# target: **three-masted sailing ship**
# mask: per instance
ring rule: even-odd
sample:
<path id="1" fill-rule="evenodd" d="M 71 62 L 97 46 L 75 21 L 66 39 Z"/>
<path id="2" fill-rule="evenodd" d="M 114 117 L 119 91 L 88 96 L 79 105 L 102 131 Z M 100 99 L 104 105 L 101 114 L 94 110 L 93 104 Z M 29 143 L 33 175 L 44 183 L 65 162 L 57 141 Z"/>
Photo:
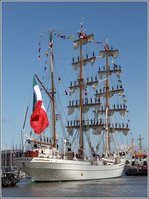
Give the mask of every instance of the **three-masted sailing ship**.
<path id="1" fill-rule="evenodd" d="M 103 69 L 99 69 L 94 77 L 88 78 L 90 77 L 85 78 L 84 71 L 84 66 L 91 64 L 91 67 L 97 60 L 94 51 L 90 57 L 87 53 L 84 57 L 83 52 L 84 46 L 86 46 L 94 41 L 94 34 L 87 35 L 84 30 L 82 24 L 80 30 L 78 33 L 78 39 L 73 42 L 74 48 L 79 50 L 79 55 L 77 59 L 73 58 L 72 61 L 72 66 L 77 75 L 77 79 L 70 83 L 69 89 L 70 91 L 69 95 L 72 100 L 69 100 L 68 105 L 68 117 L 65 127 L 67 130 L 68 135 L 64 137 L 63 141 L 64 145 L 63 151 L 60 151 L 57 142 L 56 119 L 56 110 L 54 74 L 53 57 L 52 31 L 50 32 L 49 49 L 51 81 L 51 92 L 48 92 L 37 75 L 34 76 L 44 91 L 46 92 L 50 99 L 52 118 L 50 124 L 52 127 L 52 140 L 27 139 L 27 143 L 31 145 L 31 149 L 24 152 L 21 157 L 17 157 L 15 160 L 15 164 L 35 181 L 57 181 L 80 180 L 86 180 L 121 177 L 123 171 L 125 162 L 125 157 L 129 149 L 128 145 L 124 150 L 119 151 L 115 145 L 115 151 L 111 148 L 113 147 L 112 142 L 114 139 L 114 133 L 119 132 L 126 135 L 130 129 L 128 124 L 121 123 L 117 123 L 112 119 L 114 114 L 120 114 L 123 118 L 127 111 L 127 107 L 125 103 L 121 104 L 116 104 L 110 105 L 109 101 L 116 95 L 118 94 L 122 96 L 124 92 L 124 88 L 120 85 L 115 88 L 110 86 L 110 76 L 116 75 L 120 78 L 121 71 L 121 67 L 114 64 L 114 68 L 110 68 L 109 57 L 115 59 L 118 55 L 119 50 L 111 48 L 108 43 L 105 43 L 103 49 L 99 52 L 99 56 L 106 59 Z M 88 97 L 88 91 L 93 97 Z M 41 133 L 39 129 L 38 127 L 36 133 Z M 103 88 L 100 88 L 100 84 L 103 84 Z M 98 148 L 103 149 L 101 153 Z M 90 137 L 94 135 L 94 140 Z M 45 126 L 46 128 L 48 123 L 47 122 Z M 79 93 L 76 96 L 75 93 Z M 35 118 L 35 124 L 37 118 Z"/>

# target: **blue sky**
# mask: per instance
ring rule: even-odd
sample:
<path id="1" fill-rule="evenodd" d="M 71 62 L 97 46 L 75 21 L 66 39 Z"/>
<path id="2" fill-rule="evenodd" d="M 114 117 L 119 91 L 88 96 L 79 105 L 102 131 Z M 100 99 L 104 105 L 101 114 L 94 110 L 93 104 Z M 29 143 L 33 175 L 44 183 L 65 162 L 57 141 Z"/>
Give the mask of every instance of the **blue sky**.
<path id="1" fill-rule="evenodd" d="M 37 56 L 39 38 L 39 34 L 51 27 L 65 34 L 75 34 L 79 28 L 81 17 L 84 17 L 84 24 L 85 28 L 88 33 L 95 33 L 95 40 L 100 41 L 105 41 L 107 37 L 111 45 L 120 49 L 119 61 L 123 69 L 123 84 L 126 90 L 129 110 L 129 117 L 131 121 L 131 128 L 136 140 L 140 133 L 144 139 L 144 144 L 146 147 L 147 129 L 147 3 L 136 2 L 132 3 L 129 2 L 105 3 L 98 2 L 94 3 L 38 3 L 6 3 L 2 3 L 2 147 L 4 148 L 7 142 L 7 147 L 12 147 L 12 139 L 15 145 L 20 142 L 20 133 L 22 128 L 26 105 L 31 104 L 32 98 L 32 79 L 35 72 L 40 73 L 41 69 L 38 63 Z M 61 62 L 68 65 L 71 63 L 72 53 L 71 49 L 73 40 L 67 41 L 60 41 L 56 39 L 59 44 L 56 51 L 60 52 L 63 58 Z M 29 127 L 27 127 L 26 132 L 30 131 Z"/>

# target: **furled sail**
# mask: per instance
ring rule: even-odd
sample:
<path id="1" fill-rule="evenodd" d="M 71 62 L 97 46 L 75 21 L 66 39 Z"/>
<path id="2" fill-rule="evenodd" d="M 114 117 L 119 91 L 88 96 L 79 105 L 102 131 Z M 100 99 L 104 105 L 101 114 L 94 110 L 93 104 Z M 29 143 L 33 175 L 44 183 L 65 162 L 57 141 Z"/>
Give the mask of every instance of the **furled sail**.
<path id="1" fill-rule="evenodd" d="M 122 95 L 124 91 L 124 88 L 120 87 L 122 86 L 117 86 L 114 90 L 113 86 L 110 91 L 109 89 L 109 97 L 113 97 L 113 95 L 117 94 Z M 99 94 L 97 90 L 95 95 L 101 98 L 101 97 L 105 97 L 106 96 L 106 92 L 105 89 L 101 90 L 100 88 L 99 92 Z"/>
<path id="2" fill-rule="evenodd" d="M 94 34 L 88 35 L 88 37 L 85 33 L 82 37 L 84 37 L 82 39 L 82 43 L 83 45 L 88 43 L 93 42 L 94 38 Z M 75 49 L 77 49 L 80 45 L 80 39 L 76 40 L 73 42 L 73 44 Z"/>
<path id="3" fill-rule="evenodd" d="M 114 64 L 113 68 L 108 67 L 110 68 L 109 69 L 108 73 L 110 77 L 112 74 L 115 74 L 119 77 L 122 71 L 121 68 L 121 66 L 116 66 L 118 65 Z M 100 78 L 101 79 L 106 75 L 106 71 L 104 66 L 102 70 L 100 67 L 98 73 Z"/>
<path id="4" fill-rule="evenodd" d="M 93 65 L 96 59 L 96 57 L 91 57 L 89 58 L 83 59 L 82 62 L 83 66 L 86 66 L 87 63 L 91 63 L 89 64 Z M 77 61 L 72 63 L 73 69 L 76 70 L 79 68 L 81 60 L 80 62 L 79 58 Z"/>
<path id="5" fill-rule="evenodd" d="M 94 80 L 92 76 L 90 79 L 88 76 L 86 80 L 87 81 L 83 81 L 83 85 L 82 89 L 85 90 L 87 89 L 87 86 L 90 86 L 94 89 L 92 90 L 96 90 L 98 86 L 98 84 L 97 75 Z M 73 81 L 75 82 L 71 82 L 70 85 L 69 90 L 70 88 L 70 95 L 73 95 L 75 92 L 76 91 L 79 89 L 79 82 Z"/>
<path id="6" fill-rule="evenodd" d="M 108 50 L 108 56 L 113 56 L 111 57 L 117 58 L 118 56 L 118 54 L 119 50 L 117 49 L 113 50 Z M 100 51 L 99 56 L 103 58 L 105 57 L 106 51 Z"/>

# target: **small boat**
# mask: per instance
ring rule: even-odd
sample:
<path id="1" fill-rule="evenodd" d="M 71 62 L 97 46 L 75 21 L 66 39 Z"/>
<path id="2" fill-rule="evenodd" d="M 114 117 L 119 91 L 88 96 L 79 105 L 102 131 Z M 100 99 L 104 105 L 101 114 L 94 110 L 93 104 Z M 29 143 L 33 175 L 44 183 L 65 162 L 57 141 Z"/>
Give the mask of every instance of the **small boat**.
<path id="1" fill-rule="evenodd" d="M 136 176 L 143 175 L 148 175 L 148 163 L 147 159 L 148 157 L 147 153 L 142 153 L 142 139 L 140 134 L 139 139 L 140 152 L 138 153 L 135 152 L 132 157 L 132 160 L 131 161 L 127 161 L 127 164 L 125 166 L 125 174 L 128 176 L 134 176 L 138 175 Z"/>
<path id="2" fill-rule="evenodd" d="M 2 172 L 1 178 L 1 182 L 3 187 L 11 186 L 15 186 L 19 181 L 19 179 L 16 174 L 10 171 L 11 172 Z"/>

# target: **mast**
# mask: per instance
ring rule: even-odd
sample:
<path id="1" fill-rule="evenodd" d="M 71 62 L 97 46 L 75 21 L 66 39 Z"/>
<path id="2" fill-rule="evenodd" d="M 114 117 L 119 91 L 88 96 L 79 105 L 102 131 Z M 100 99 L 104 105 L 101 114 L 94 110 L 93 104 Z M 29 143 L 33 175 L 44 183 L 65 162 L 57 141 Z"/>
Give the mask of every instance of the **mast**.
<path id="1" fill-rule="evenodd" d="M 108 122 L 108 117 L 109 113 L 108 115 L 109 100 L 109 84 L 108 75 L 109 77 L 108 70 L 108 51 L 109 49 L 108 44 L 105 48 L 106 60 L 106 138 L 105 140 L 106 144 L 105 148 L 105 152 L 106 158 L 109 154 L 110 152 L 110 148 L 109 144 L 110 146 L 109 139 L 110 141 L 109 133 L 109 129 L 108 125 L 109 121 Z"/>
<path id="2" fill-rule="evenodd" d="M 82 39 L 81 35 L 83 34 L 82 26 L 81 29 L 81 30 L 79 34 L 80 34 L 80 77 L 79 81 L 80 95 L 80 151 L 82 155 L 83 151 L 83 135 L 82 122 L 83 118 L 82 107 L 83 107 L 82 102 L 83 98 L 82 97 L 82 93 L 83 79 L 83 75 L 82 60 Z"/>
<path id="3" fill-rule="evenodd" d="M 52 32 L 50 32 L 50 36 L 49 41 L 50 39 L 49 43 L 50 53 L 50 64 L 51 78 L 52 92 L 51 90 L 52 102 L 52 124 L 53 130 L 52 128 L 53 138 L 52 136 L 53 140 L 53 147 L 57 148 L 56 147 L 56 121 L 55 106 L 55 90 L 54 81 L 54 77 L 53 62 L 53 45 L 52 36 Z"/>
<path id="4" fill-rule="evenodd" d="M 85 44 L 86 44 L 91 41 L 90 40 L 89 38 L 94 36 L 91 35 L 87 36 L 83 29 L 83 23 L 80 23 L 80 32 L 78 32 L 79 36 L 79 40 L 78 43 L 79 41 L 80 51 L 80 72 L 78 82 L 79 82 L 80 98 L 80 105 L 79 103 L 80 111 L 80 139 L 79 141 L 80 149 L 79 151 L 83 158 L 84 151 L 83 140 L 83 87 L 84 83 L 83 74 L 83 63 L 84 59 L 83 61 L 82 50 L 82 45 Z"/>
<path id="5" fill-rule="evenodd" d="M 142 139 L 141 134 L 138 139 L 139 141 L 140 152 L 140 156 L 142 153 L 142 141 L 143 137 Z M 141 159 L 141 156 L 140 157 Z"/>
<path id="6" fill-rule="evenodd" d="M 68 115 L 71 115 L 74 111 L 74 109 L 79 109 L 79 116 L 78 120 L 68 121 L 67 122 L 67 130 L 69 133 L 69 134 L 73 133 L 73 130 L 78 129 L 79 131 L 79 150 L 80 156 L 82 159 L 84 155 L 83 136 L 83 132 L 93 126 L 93 123 L 89 123 L 89 120 L 87 121 L 84 120 L 83 114 L 87 112 L 92 105 L 97 104 L 96 100 L 94 104 L 93 103 L 91 99 L 91 101 L 88 101 L 88 98 L 86 104 L 85 101 L 83 94 L 84 89 L 85 91 L 85 86 L 91 86 L 94 84 L 96 84 L 97 86 L 98 82 L 97 79 L 92 79 L 90 82 L 88 77 L 86 82 L 86 80 L 84 80 L 83 73 L 83 66 L 84 66 L 88 63 L 94 64 L 96 58 L 93 52 L 93 56 L 90 56 L 86 55 L 86 59 L 84 56 L 83 58 L 83 45 L 85 45 L 93 41 L 94 37 L 94 34 L 88 35 L 87 35 L 83 29 L 83 25 L 81 22 L 81 27 L 79 32 L 78 33 L 79 39 L 75 40 L 73 43 L 75 49 L 79 48 L 79 56 L 77 60 L 73 59 L 72 65 L 74 70 L 77 70 L 78 68 L 79 73 L 78 82 L 76 81 L 74 81 L 74 85 L 71 81 L 70 86 L 70 95 L 71 95 L 77 90 L 79 90 L 79 100 L 76 99 L 76 100 L 69 101 L 68 111 Z"/>
<path id="7" fill-rule="evenodd" d="M 22 147 L 22 151 L 24 151 L 24 145 L 23 136 L 23 132 L 25 127 L 26 121 L 28 110 L 29 107 L 27 105 L 27 107 L 24 120 L 23 125 L 23 127 L 21 131 L 21 141 Z"/>
<path id="8" fill-rule="evenodd" d="M 111 56 L 115 58 L 118 56 L 118 50 L 113 48 L 109 49 L 109 45 L 106 43 L 102 52 L 101 50 L 99 55 L 103 58 L 105 57 L 106 61 L 105 66 L 105 71 L 99 71 L 99 75 L 101 74 L 105 74 L 106 78 L 105 87 L 106 88 L 105 93 L 105 97 L 106 101 L 105 108 L 106 119 L 105 128 L 105 156 L 108 157 L 110 153 L 110 133 L 112 130 L 112 129 L 116 131 L 117 130 L 122 130 L 127 132 L 129 130 L 127 126 L 126 127 L 125 129 L 123 125 L 122 129 L 120 125 L 118 129 L 117 127 L 117 123 L 116 126 L 111 128 L 109 125 L 110 125 L 109 116 L 109 111 L 115 111 L 121 110 L 126 111 L 125 107 L 121 107 L 120 109 L 115 109 L 115 104 L 113 110 L 111 109 L 109 110 L 109 97 L 113 95 L 115 91 L 115 93 L 119 92 L 123 92 L 123 90 L 122 88 L 115 90 L 109 90 L 109 73 L 115 73 L 116 75 L 116 72 L 121 72 L 121 69 L 119 68 L 113 68 L 115 69 L 111 70 L 108 63 L 108 57 Z M 102 96 L 102 94 L 98 95 L 101 96 Z M 103 90 L 103 94 L 104 96 L 104 92 Z"/>

